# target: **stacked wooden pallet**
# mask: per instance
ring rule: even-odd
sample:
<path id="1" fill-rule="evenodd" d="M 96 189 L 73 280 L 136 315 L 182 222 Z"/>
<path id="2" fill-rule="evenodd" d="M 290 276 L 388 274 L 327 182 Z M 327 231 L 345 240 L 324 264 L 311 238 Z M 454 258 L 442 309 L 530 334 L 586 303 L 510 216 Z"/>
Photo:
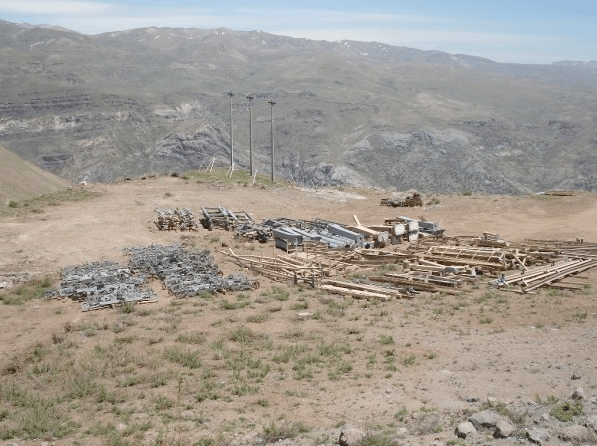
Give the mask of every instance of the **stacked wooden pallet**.
<path id="1" fill-rule="evenodd" d="M 333 271 L 328 265 L 320 264 L 299 259 L 286 255 L 282 255 L 274 257 L 270 257 L 250 255 L 237 255 L 229 247 L 228 251 L 219 251 L 230 257 L 239 265 L 274 281 L 288 283 L 294 282 L 294 284 L 306 284 L 315 287 L 324 276 L 329 276 Z"/>
<path id="2" fill-rule="evenodd" d="M 457 265 L 473 267 L 482 271 L 501 271 L 505 270 L 508 263 L 506 257 L 506 252 L 500 249 L 479 247 L 461 246 L 436 245 L 431 247 L 424 255 L 425 260 L 435 262 L 440 264 Z"/>
<path id="3" fill-rule="evenodd" d="M 201 221 L 203 227 L 210 230 L 214 227 L 222 228 L 226 230 L 230 230 L 238 226 L 241 226 L 247 224 L 252 224 L 255 222 L 248 213 L 244 211 L 238 211 L 234 212 L 221 206 L 215 207 L 201 207 L 204 217 Z"/>

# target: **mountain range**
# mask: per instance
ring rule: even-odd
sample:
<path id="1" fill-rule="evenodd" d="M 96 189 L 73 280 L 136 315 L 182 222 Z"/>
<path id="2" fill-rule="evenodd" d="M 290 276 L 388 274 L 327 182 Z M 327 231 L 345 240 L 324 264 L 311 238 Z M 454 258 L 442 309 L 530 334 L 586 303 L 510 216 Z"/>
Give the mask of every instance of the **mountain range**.
<path id="1" fill-rule="evenodd" d="M 275 134 L 275 176 L 308 185 L 345 185 L 439 192 L 526 193 L 550 189 L 597 190 L 597 62 L 562 61 L 548 65 L 505 64 L 471 56 L 352 41 L 328 42 L 279 36 L 257 31 L 150 28 L 91 35 L 54 27 L 24 25 L 0 21 L 0 145 L 38 166 L 71 181 L 107 182 L 148 173 L 174 173 L 214 165 L 230 165 L 230 114 L 232 110 L 235 167 L 249 169 L 249 106 L 253 117 L 251 131 L 256 172 L 269 175 L 272 126 Z"/>

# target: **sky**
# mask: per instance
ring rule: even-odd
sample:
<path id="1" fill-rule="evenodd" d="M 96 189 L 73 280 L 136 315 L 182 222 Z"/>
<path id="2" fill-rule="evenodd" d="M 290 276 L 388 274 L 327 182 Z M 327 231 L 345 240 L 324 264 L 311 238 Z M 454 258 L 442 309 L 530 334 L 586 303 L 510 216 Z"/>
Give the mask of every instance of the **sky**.
<path id="1" fill-rule="evenodd" d="M 147 27 L 200 28 L 206 29 L 226 28 L 238 31 L 256 30 L 285 36 L 331 41 L 350 40 L 377 42 L 426 50 L 437 50 L 455 54 L 466 54 L 484 57 L 499 62 L 522 63 L 550 63 L 563 60 L 584 61 L 597 61 L 597 0 L 503 0 L 499 1 L 469 0 L 405 0 L 401 1 L 381 0 L 305 0 L 301 1 L 275 0 L 172 0 L 168 1 L 144 0 L 0 0 L 0 18 L 9 22 L 59 26 L 86 34 L 93 34 Z"/>

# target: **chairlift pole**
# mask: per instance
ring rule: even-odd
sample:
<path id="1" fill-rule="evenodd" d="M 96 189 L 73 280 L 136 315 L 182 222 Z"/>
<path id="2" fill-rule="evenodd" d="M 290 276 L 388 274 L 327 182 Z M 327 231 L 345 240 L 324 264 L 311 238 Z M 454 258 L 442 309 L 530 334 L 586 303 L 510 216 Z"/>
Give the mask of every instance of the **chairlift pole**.
<path id="1" fill-rule="evenodd" d="M 252 177 L 253 173 L 253 150 L 252 129 L 252 101 L 254 98 L 252 95 L 248 95 L 247 98 L 249 101 L 249 128 L 250 150 L 250 174 Z"/>
<path id="2" fill-rule="evenodd" d="M 230 142 L 231 146 L 230 157 L 230 164 L 231 168 L 233 167 L 234 163 L 234 155 L 233 134 L 233 128 L 232 107 L 232 98 L 235 94 L 231 92 L 226 93 L 230 98 Z"/>
<path id="3" fill-rule="evenodd" d="M 273 111 L 273 107 L 276 103 L 272 100 L 268 101 L 269 105 L 270 103 L 271 109 L 270 107 L 271 113 L 271 178 L 272 184 L 274 181 L 274 155 L 275 151 L 274 138 L 274 128 Z"/>

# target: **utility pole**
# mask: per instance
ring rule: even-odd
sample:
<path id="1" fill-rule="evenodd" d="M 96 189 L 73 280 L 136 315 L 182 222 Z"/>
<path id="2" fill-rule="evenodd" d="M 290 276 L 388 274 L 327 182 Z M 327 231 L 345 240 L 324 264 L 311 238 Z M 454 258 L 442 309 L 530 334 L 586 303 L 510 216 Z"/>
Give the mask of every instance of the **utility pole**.
<path id="1" fill-rule="evenodd" d="M 234 155 L 233 134 L 233 128 L 232 107 L 232 98 L 235 94 L 231 92 L 226 93 L 230 98 L 230 140 L 231 144 L 230 161 L 231 168 L 233 168 L 234 162 Z"/>
<path id="2" fill-rule="evenodd" d="M 247 98 L 249 101 L 249 127 L 250 149 L 250 175 L 253 176 L 253 154 L 252 127 L 252 100 L 255 98 L 251 95 L 248 95 Z"/>
<path id="3" fill-rule="evenodd" d="M 276 103 L 272 100 L 271 100 L 267 102 L 270 104 L 271 108 L 271 181 L 274 182 L 274 155 L 275 151 L 274 147 L 274 131 L 273 126 L 274 128 L 273 111 L 273 107 Z"/>

